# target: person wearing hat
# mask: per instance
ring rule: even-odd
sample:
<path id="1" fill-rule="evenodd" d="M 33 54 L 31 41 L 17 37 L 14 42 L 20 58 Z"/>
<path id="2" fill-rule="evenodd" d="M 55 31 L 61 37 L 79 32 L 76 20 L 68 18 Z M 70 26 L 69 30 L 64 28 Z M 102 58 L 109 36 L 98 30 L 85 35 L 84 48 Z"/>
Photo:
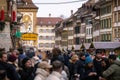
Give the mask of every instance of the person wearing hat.
<path id="1" fill-rule="evenodd" d="M 81 80 L 83 75 L 84 75 L 83 72 L 84 72 L 85 62 L 86 57 L 84 52 L 81 52 L 79 55 L 79 59 L 77 63 L 77 69 L 76 67 L 77 74 L 81 75 L 80 76 L 79 79 Z"/>
<path id="2" fill-rule="evenodd" d="M 85 60 L 85 66 L 83 74 L 85 75 L 82 76 L 82 80 L 98 80 L 96 71 L 94 67 L 93 61 L 91 57 L 92 56 L 87 56 Z"/>
<path id="3" fill-rule="evenodd" d="M 45 61 L 43 61 L 39 63 L 38 66 L 37 70 L 36 71 L 36 75 L 34 79 L 35 80 L 45 80 L 48 76 L 50 72 L 51 67 L 52 69 L 52 65 L 51 65 L 47 62 Z"/>
<path id="4" fill-rule="evenodd" d="M 100 49 L 96 49 L 96 52 L 94 60 L 93 59 L 94 66 L 98 75 L 98 78 L 101 79 L 102 77 L 102 63 L 101 65 L 102 57 L 102 50 Z"/>
<path id="5" fill-rule="evenodd" d="M 22 62 L 22 70 L 19 70 L 19 73 L 21 77 L 21 80 L 34 80 L 35 74 L 35 69 L 33 65 L 32 67 L 32 62 L 30 58 L 27 57 L 23 59 Z"/>
<path id="6" fill-rule="evenodd" d="M 120 58 L 119 57 L 117 58 L 118 57 L 114 54 L 111 55 L 107 58 L 111 61 L 109 62 L 112 62 L 110 66 L 109 66 L 107 70 L 105 70 L 102 74 L 104 79 L 105 78 L 107 80 L 120 80 Z"/>

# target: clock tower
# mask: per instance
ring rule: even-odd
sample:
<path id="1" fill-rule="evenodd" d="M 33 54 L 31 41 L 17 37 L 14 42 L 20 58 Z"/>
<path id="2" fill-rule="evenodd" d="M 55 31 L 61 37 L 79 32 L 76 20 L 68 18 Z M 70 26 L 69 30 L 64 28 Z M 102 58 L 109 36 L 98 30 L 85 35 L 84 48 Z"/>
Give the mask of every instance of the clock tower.
<path id="1" fill-rule="evenodd" d="M 22 13 L 23 16 L 20 22 L 23 24 L 20 26 L 20 31 L 22 34 L 27 33 L 36 33 L 36 18 L 37 20 L 36 16 L 37 10 L 38 12 L 38 7 L 36 6 L 35 5 L 32 1 L 33 0 L 18 0 L 17 3 L 17 8 L 18 12 Z M 28 40 L 21 40 L 22 47 L 23 46 L 36 47 L 37 45 L 37 39 L 36 41 Z"/>

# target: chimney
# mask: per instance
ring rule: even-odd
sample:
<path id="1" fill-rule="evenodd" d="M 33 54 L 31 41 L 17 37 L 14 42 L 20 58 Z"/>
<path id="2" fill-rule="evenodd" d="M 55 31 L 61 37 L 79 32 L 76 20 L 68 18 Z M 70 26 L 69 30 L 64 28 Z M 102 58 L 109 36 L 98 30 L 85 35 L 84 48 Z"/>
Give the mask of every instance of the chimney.
<path id="1" fill-rule="evenodd" d="M 51 13 L 49 13 L 49 17 L 51 17 Z"/>
<path id="2" fill-rule="evenodd" d="M 71 15 L 73 15 L 73 10 L 71 10 Z"/>

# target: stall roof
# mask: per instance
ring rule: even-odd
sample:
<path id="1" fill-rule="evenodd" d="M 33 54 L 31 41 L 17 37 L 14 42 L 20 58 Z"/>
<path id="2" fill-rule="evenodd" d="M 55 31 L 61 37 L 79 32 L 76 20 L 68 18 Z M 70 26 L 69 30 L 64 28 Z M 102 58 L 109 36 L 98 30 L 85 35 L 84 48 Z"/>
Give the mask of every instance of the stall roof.
<path id="1" fill-rule="evenodd" d="M 95 49 L 115 49 L 120 47 L 120 42 L 94 42 L 92 43 Z"/>
<path id="2" fill-rule="evenodd" d="M 80 49 L 82 45 L 75 45 L 74 49 L 76 50 L 80 50 Z"/>
<path id="3" fill-rule="evenodd" d="M 85 49 L 89 49 L 90 45 L 90 43 L 84 43 Z"/>

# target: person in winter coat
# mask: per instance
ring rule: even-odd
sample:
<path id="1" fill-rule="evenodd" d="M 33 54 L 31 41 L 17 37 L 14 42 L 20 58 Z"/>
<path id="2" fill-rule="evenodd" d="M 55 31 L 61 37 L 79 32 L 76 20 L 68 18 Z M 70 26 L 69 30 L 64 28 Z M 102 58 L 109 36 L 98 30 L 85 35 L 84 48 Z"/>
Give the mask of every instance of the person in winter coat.
<path id="1" fill-rule="evenodd" d="M 101 65 L 102 57 L 102 52 L 99 48 L 98 50 L 97 48 L 96 53 L 94 60 L 93 59 L 94 66 L 98 75 L 98 78 L 101 79 L 102 75 L 102 63 Z"/>
<path id="2" fill-rule="evenodd" d="M 85 60 L 86 58 L 85 53 L 80 53 L 79 55 L 79 59 L 77 63 L 77 66 L 76 70 L 77 68 L 77 72 L 80 76 L 79 79 L 81 80 L 84 74 L 83 75 L 85 66 Z"/>
<path id="3" fill-rule="evenodd" d="M 77 77 L 74 75 L 77 74 L 77 69 L 76 71 L 77 65 L 77 61 L 79 60 L 78 55 L 74 54 L 75 55 L 72 55 L 71 59 L 69 61 L 69 66 L 68 66 L 70 74 L 69 79 L 70 80 L 72 80 Z"/>
<path id="4" fill-rule="evenodd" d="M 89 56 L 87 56 L 85 61 L 86 67 L 85 65 L 84 73 L 83 74 L 85 75 L 83 75 L 81 80 L 98 80 L 97 75 L 97 73 L 94 67 L 93 61 L 91 57 Z"/>
<path id="5" fill-rule="evenodd" d="M 44 61 L 43 61 L 39 63 L 38 66 L 38 67 L 36 71 L 36 75 L 34 79 L 35 80 L 45 80 L 48 76 L 50 72 L 50 68 L 52 68 L 52 65 L 48 64 L 48 62 Z"/>
<path id="6" fill-rule="evenodd" d="M 111 64 L 109 68 L 105 71 L 103 73 L 103 77 L 109 80 L 120 80 L 120 59 L 118 60 L 119 59 L 115 60 L 117 59 L 113 59 L 114 60 L 113 64 Z M 115 58 L 114 55 L 113 57 Z M 112 58 L 112 56 L 110 57 Z"/>
<path id="7" fill-rule="evenodd" d="M 52 65 L 53 69 L 52 67 L 53 70 L 52 73 L 48 76 L 46 80 L 64 80 L 61 74 L 63 65 L 62 66 L 62 62 L 59 61 L 57 60 L 53 62 Z"/>
<path id="8" fill-rule="evenodd" d="M 34 80 L 35 74 L 35 69 L 33 65 L 32 67 L 32 61 L 28 58 L 27 57 L 23 59 L 22 62 L 22 70 L 19 70 L 19 73 L 21 77 L 21 80 Z"/>
<path id="9" fill-rule="evenodd" d="M 15 66 L 11 66 L 13 65 L 7 63 L 7 56 L 6 52 L 0 52 L 0 80 L 2 80 L 4 78 L 6 77 L 10 80 L 19 80 L 20 79 L 17 72 L 16 71 L 14 67 Z M 1 79 L 1 78 L 2 78 L 2 79 Z"/>

